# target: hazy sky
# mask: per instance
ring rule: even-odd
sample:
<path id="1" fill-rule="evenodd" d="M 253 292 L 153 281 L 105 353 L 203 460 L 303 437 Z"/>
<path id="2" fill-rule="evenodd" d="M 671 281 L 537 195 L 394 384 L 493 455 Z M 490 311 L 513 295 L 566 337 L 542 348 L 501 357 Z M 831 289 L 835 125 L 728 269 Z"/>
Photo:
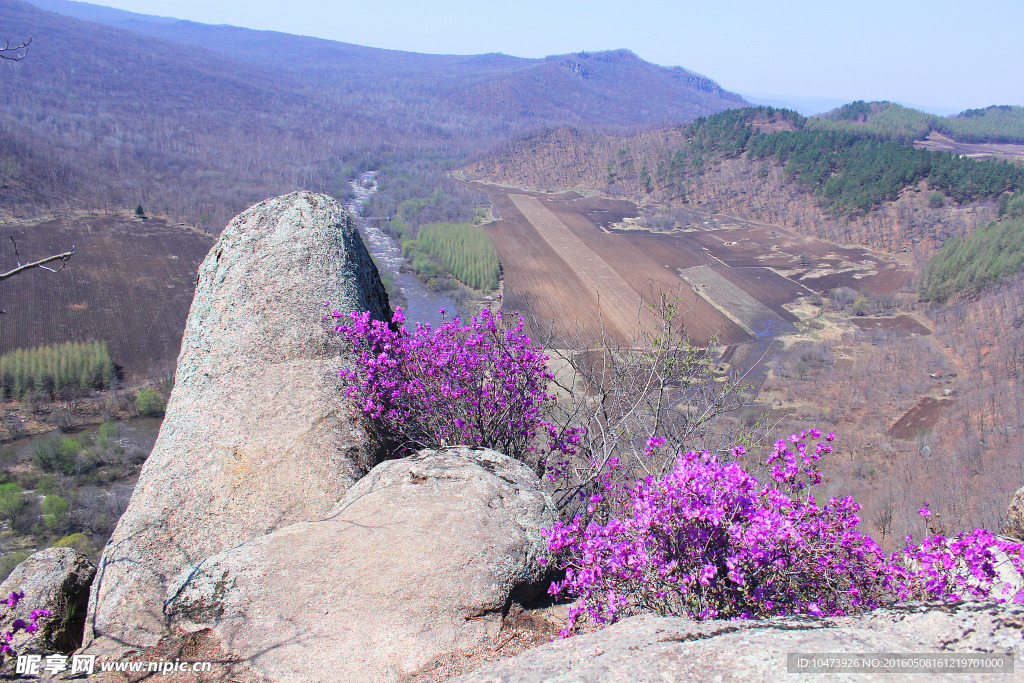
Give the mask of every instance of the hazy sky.
<path id="1" fill-rule="evenodd" d="M 664 65 L 679 65 L 711 77 L 728 89 L 746 94 L 841 99 L 890 100 L 954 110 L 997 104 L 1024 104 L 1024 0 L 814 0 L 664 0 L 356 0 L 110 0 L 94 3 L 145 13 L 315 36 L 363 45 L 422 52 L 463 54 L 497 52 L 526 57 L 627 47 L 649 61 Z"/>

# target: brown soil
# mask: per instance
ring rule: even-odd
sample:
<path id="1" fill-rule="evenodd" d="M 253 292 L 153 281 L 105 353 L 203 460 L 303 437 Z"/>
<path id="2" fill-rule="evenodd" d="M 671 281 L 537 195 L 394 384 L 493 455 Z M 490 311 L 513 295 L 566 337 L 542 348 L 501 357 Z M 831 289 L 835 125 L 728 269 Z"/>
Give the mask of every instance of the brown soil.
<path id="1" fill-rule="evenodd" d="M 931 397 L 924 397 L 912 408 L 895 422 L 889 430 L 891 436 L 902 439 L 912 439 L 919 434 L 933 427 L 938 423 L 944 412 L 954 401 L 953 399 L 939 399 Z"/>
<path id="2" fill-rule="evenodd" d="M 503 269 L 503 308 L 534 315 L 542 324 L 557 320 L 561 332 L 575 331 L 590 339 L 601 337 L 597 298 L 594 292 L 589 291 L 579 277 L 564 267 L 559 267 L 560 260 L 554 251 L 516 210 L 506 195 L 495 194 L 493 199 L 500 216 L 508 216 L 488 225 L 488 232 L 498 251 Z"/>
<path id="3" fill-rule="evenodd" d="M 5 224 L 3 234 L 6 241 L 0 261 L 7 268 L 17 262 L 8 235 L 15 238 L 22 263 L 75 246 L 76 252 L 61 271 L 53 273 L 36 269 L 5 281 L 2 308 L 6 311 L 0 330 L 0 353 L 61 342 L 94 340 L 108 342 L 113 361 L 130 377 L 165 375 L 173 367 L 193 296 L 197 269 L 213 242 L 213 237 L 159 218 L 140 220 L 123 215 L 81 214 L 22 224 Z"/>
<path id="4" fill-rule="evenodd" d="M 930 330 L 912 317 L 905 315 L 901 315 L 894 317 L 873 318 L 869 317 L 852 317 L 849 321 L 864 331 L 868 331 L 877 329 L 926 336 L 932 334 Z"/>
<path id="5" fill-rule="evenodd" d="M 620 337 L 628 341 L 644 330 L 654 331 L 657 327 L 657 322 L 644 304 L 641 293 L 632 287 L 617 269 L 590 246 L 595 240 L 585 241 L 576 234 L 539 199 L 519 194 L 509 194 L 509 198 L 526 221 L 530 223 L 540 238 L 547 243 L 558 256 L 561 262 L 558 267 L 567 269 L 576 275 L 588 290 L 597 293 L 602 316 L 610 327 L 617 331 Z"/>
<path id="6" fill-rule="evenodd" d="M 915 147 L 937 151 L 945 151 L 973 158 L 989 158 L 1020 163 L 1024 163 L 1024 145 L 1005 143 L 965 143 L 957 142 L 946 136 L 932 131 L 925 140 L 913 142 Z"/>
<path id="7" fill-rule="evenodd" d="M 797 319 L 785 306 L 804 296 L 847 284 L 870 294 L 895 294 L 908 283 L 910 273 L 902 264 L 860 248 L 846 247 L 797 235 L 785 229 L 719 214 L 692 212 L 692 225 L 661 233 L 635 228 L 629 219 L 638 213 L 632 202 L 565 193 L 558 195 L 524 191 L 473 182 L 475 188 L 489 193 L 500 219 L 487 227 L 503 262 L 504 306 L 533 315 L 537 320 L 593 341 L 607 335 L 629 344 L 641 329 L 650 330 L 657 320 L 646 311 L 662 292 L 678 298 L 687 335 L 699 345 L 715 339 L 725 346 L 790 332 Z"/>

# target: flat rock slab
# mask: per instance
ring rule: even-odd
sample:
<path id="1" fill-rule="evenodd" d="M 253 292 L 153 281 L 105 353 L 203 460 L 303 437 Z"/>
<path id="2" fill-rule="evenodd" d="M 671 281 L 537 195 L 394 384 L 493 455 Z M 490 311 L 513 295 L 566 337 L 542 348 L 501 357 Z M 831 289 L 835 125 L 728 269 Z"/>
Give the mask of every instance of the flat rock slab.
<path id="1" fill-rule="evenodd" d="M 1013 673 L 978 675 L 970 674 L 929 673 L 916 675 L 876 673 L 789 673 L 786 658 L 791 653 L 919 653 L 947 651 L 1007 654 L 1012 659 L 1012 650 L 1024 651 L 1024 606 L 969 601 L 955 605 L 913 605 L 881 610 L 863 616 L 827 619 L 785 618 L 762 621 L 693 621 L 681 618 L 644 615 L 627 619 L 602 630 L 549 643 L 453 680 L 462 683 L 542 683 L 706 681 L 918 681 L 1021 680 L 1024 662 L 1018 654 Z"/>
<path id="2" fill-rule="evenodd" d="M 557 516 L 554 505 L 534 474 L 523 464 L 494 451 L 456 447 L 381 463 L 349 490 L 337 508 L 322 520 L 292 525 L 209 558 L 184 571 L 168 589 L 167 612 L 173 626 L 189 631 L 210 629 L 228 651 L 273 681 L 392 681 L 419 670 L 435 658 L 452 652 L 469 651 L 494 638 L 501 629 L 503 614 L 512 599 L 526 600 L 541 590 L 544 571 L 537 561 L 547 547 L 541 528 L 551 526 Z"/>
<path id="3" fill-rule="evenodd" d="M 351 220 L 337 201 L 325 195 L 297 192 L 260 203 L 232 219 L 202 264 L 177 366 L 175 385 L 156 444 L 144 467 L 130 503 L 105 549 L 91 597 L 86 639 L 105 637 L 123 646 L 149 647 L 168 633 L 162 607 L 168 579 L 203 558 L 295 522 L 320 519 L 337 504 L 347 489 L 373 465 L 373 450 L 341 390 L 336 371 L 345 364 L 332 323 L 321 319 L 326 299 L 340 311 L 370 311 L 375 318 L 390 319 L 390 308 L 376 269 Z"/>

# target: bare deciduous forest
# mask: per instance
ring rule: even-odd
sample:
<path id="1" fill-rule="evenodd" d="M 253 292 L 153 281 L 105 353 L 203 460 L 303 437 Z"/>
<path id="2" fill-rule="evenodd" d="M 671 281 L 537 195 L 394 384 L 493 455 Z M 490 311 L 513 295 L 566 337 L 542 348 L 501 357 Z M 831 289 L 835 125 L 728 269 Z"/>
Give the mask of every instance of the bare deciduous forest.
<path id="1" fill-rule="evenodd" d="M 0 63 L 0 216 L 22 218 L 68 208 L 119 209 L 141 204 L 151 211 L 217 232 L 238 211 L 265 197 L 301 188 L 343 195 L 354 171 L 411 163 L 439 168 L 531 130 L 560 125 L 612 128 L 663 123 L 709 113 L 743 102 L 710 80 L 682 70 L 649 65 L 628 51 L 571 55 L 534 60 L 497 55 L 469 56 L 427 55 L 375 49 L 296 36 L 201 25 L 133 22 L 133 30 L 150 30 L 151 37 L 40 10 L 18 0 L 3 3 L 0 25 L 6 35 L 33 37 L 29 59 Z M 640 90 L 650 105 L 640 112 L 631 105 Z M 281 58 L 268 64 L 268 52 Z"/>

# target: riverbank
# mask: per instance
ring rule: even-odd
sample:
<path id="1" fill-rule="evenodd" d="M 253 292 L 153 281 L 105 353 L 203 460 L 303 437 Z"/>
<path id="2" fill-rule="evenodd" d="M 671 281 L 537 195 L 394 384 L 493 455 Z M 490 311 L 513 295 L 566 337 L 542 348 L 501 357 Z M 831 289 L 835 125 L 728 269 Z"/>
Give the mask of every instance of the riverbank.
<path id="1" fill-rule="evenodd" d="M 49 433 L 56 429 L 66 432 L 74 431 L 112 421 L 129 421 L 153 412 L 159 405 L 139 405 L 138 396 L 140 391 L 145 391 L 148 387 L 139 387 L 90 392 L 87 396 L 64 400 L 51 401 L 35 395 L 24 401 L 7 400 L 0 403 L 0 444 L 5 444 L 25 438 Z M 155 392 L 165 405 L 170 390 L 165 386 L 161 390 L 149 389 Z"/>
<path id="2" fill-rule="evenodd" d="M 126 421 L 114 420 L 65 430 L 55 429 L 9 441 L 0 448 L 0 580 L 32 552 L 53 546 L 71 546 L 96 560 L 132 495 L 142 466 L 155 444 L 163 418 L 142 417 Z"/>

